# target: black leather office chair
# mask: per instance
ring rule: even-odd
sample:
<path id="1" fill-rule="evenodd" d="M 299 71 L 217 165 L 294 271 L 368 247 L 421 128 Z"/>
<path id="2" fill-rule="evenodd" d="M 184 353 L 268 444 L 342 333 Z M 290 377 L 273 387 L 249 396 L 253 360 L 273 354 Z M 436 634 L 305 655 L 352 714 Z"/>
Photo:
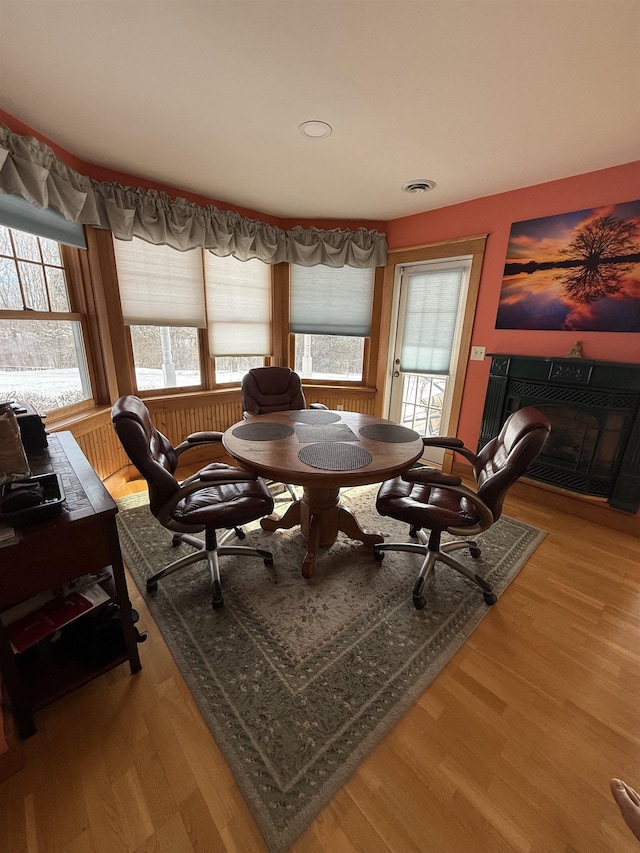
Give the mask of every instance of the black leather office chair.
<path id="1" fill-rule="evenodd" d="M 275 504 L 264 482 L 253 474 L 223 463 L 211 463 L 180 483 L 174 475 L 181 454 L 192 447 L 221 444 L 222 432 L 199 432 L 188 436 L 181 444 L 174 448 L 166 437 L 154 427 L 148 409 L 138 397 L 130 395 L 119 399 L 112 408 L 112 421 L 128 457 L 148 483 L 150 510 L 162 525 L 174 533 L 172 543 L 174 548 L 183 542 L 197 549 L 147 578 L 146 591 L 155 592 L 160 579 L 201 560 L 206 560 L 210 569 L 212 588 L 212 606 L 217 609 L 223 606 L 219 558 L 226 555 L 260 556 L 267 567 L 273 565 L 273 557 L 270 551 L 243 546 L 223 544 L 234 534 L 242 540 L 245 536 L 240 526 L 271 513 Z M 205 542 L 193 535 L 204 530 Z M 226 531 L 218 537 L 217 531 L 222 529 Z"/>
<path id="2" fill-rule="evenodd" d="M 302 388 L 300 376 L 288 367 L 275 366 L 269 367 L 252 368 L 243 378 L 241 383 L 242 393 L 243 418 L 248 419 L 256 415 L 289 410 L 302 410 L 307 408 L 306 400 Z M 298 500 L 294 487 L 290 484 L 284 484 L 288 490 L 293 500 Z M 327 410 L 326 406 L 320 403 L 311 403 L 309 409 Z"/>
<path id="3" fill-rule="evenodd" d="M 477 455 L 465 447 L 460 439 L 449 437 L 422 438 L 425 446 L 446 448 L 461 454 L 471 463 L 476 483 L 476 492 L 464 486 L 460 477 L 429 467 L 418 467 L 393 480 L 383 483 L 378 493 L 376 507 L 379 514 L 409 523 L 411 537 L 419 539 L 419 543 L 382 543 L 374 546 L 375 559 L 382 560 L 386 550 L 398 550 L 421 554 L 424 558 L 413 589 L 413 603 L 418 610 L 425 607 L 424 585 L 438 560 L 456 570 L 479 586 L 487 604 L 493 605 L 498 599 L 487 581 L 450 555 L 451 551 L 468 547 L 473 558 L 480 557 L 481 550 L 476 541 L 465 539 L 440 544 L 443 531 L 458 536 L 473 536 L 486 530 L 499 519 L 507 491 L 538 457 L 552 428 L 549 422 L 536 408 L 528 407 L 514 412 L 505 422 L 498 436 L 490 441 Z M 430 530 L 428 538 L 423 528 Z"/>
<path id="4" fill-rule="evenodd" d="M 300 376 L 294 371 L 287 367 L 274 366 L 268 367 L 252 368 L 242 379 L 242 403 L 244 417 L 280 411 L 307 409 L 307 404 L 302 388 Z M 308 408 L 326 410 L 326 406 L 320 403 L 312 403 Z"/>

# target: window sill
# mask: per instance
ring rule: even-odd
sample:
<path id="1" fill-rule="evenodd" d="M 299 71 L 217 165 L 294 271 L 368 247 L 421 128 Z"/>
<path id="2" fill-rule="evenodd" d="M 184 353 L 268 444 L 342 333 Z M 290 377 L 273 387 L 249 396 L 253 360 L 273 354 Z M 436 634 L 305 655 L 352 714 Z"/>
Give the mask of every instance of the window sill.
<path id="1" fill-rule="evenodd" d="M 57 432 L 74 428 L 84 424 L 87 428 L 79 430 L 74 429 L 74 433 L 81 434 L 94 428 L 98 425 L 95 421 L 101 421 L 106 419 L 110 420 L 111 414 L 111 406 L 95 406 L 75 413 L 61 416 L 57 416 L 53 414 L 48 414 L 44 421 L 45 429 L 49 432 Z"/>

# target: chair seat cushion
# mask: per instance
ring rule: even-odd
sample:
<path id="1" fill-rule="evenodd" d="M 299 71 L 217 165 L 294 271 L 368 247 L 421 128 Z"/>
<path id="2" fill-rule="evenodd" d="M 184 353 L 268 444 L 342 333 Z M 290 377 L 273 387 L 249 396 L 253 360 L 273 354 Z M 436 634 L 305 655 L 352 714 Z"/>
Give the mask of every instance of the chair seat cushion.
<path id="1" fill-rule="evenodd" d="M 379 490 L 376 502 L 376 509 L 380 515 L 391 517 L 415 527 L 444 531 L 451 527 L 475 526 L 478 521 L 478 514 L 473 505 L 463 497 L 451 491 L 433 486 L 409 483 L 399 477 L 383 483 Z"/>
<path id="2" fill-rule="evenodd" d="M 206 487 L 187 496 L 177 504 L 172 514 L 174 520 L 201 529 L 208 525 L 217 528 L 230 528 L 242 525 L 273 512 L 274 503 L 273 499 L 265 483 L 260 479 L 256 481 L 243 482 Z M 211 463 L 200 471 L 221 470 L 235 471 L 234 467 L 221 463 Z M 198 480 L 199 472 L 183 481 L 183 486 Z"/>

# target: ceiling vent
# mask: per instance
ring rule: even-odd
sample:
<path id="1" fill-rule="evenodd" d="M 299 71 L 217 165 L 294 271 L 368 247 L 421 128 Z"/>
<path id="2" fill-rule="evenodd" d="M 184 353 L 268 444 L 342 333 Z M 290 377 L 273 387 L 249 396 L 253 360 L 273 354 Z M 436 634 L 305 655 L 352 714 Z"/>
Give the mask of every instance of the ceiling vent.
<path id="1" fill-rule="evenodd" d="M 401 189 L 406 192 L 413 193 L 423 193 L 432 190 L 436 187 L 436 183 L 434 181 L 426 179 L 417 179 L 409 181 L 402 185 Z"/>

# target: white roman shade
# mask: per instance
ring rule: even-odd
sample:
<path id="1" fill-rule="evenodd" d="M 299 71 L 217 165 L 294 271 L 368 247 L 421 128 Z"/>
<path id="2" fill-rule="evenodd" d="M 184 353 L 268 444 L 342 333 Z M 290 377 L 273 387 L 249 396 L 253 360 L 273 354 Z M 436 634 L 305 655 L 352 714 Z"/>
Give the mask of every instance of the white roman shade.
<path id="1" fill-rule="evenodd" d="M 459 266 L 429 270 L 424 268 L 406 269 L 407 288 L 400 365 L 401 372 L 435 374 L 449 374 L 451 355 L 457 319 L 459 295 L 470 265 L 464 263 Z"/>
<path id="2" fill-rule="evenodd" d="M 202 251 L 198 249 L 182 252 L 167 246 L 150 244 L 136 237 L 129 241 L 114 239 L 114 246 L 120 294 L 124 323 L 128 325 L 184 326 L 202 328 L 206 326 L 205 303 L 202 263 Z"/>
<path id="3" fill-rule="evenodd" d="M 334 268 L 322 265 L 307 267 L 291 264 L 290 329 L 291 333 L 368 337 L 371 331 L 371 318 L 375 269 L 350 267 Z"/>
<path id="4" fill-rule="evenodd" d="M 206 251 L 205 261 L 206 302 L 210 357 L 233 356 L 267 356 L 271 354 L 271 271 L 269 266 L 260 260 L 254 259 L 243 262 L 232 256 L 221 257 Z"/>

